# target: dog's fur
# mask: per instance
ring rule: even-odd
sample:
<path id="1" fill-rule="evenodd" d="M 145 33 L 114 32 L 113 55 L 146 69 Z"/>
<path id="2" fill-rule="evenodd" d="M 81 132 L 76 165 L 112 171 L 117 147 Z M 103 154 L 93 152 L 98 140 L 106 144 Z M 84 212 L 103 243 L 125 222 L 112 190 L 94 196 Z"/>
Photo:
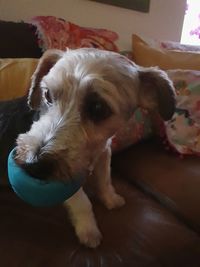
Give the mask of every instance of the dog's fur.
<path id="1" fill-rule="evenodd" d="M 138 106 L 148 109 L 150 113 L 158 112 L 164 120 L 170 119 L 174 111 L 175 101 L 173 86 L 165 73 L 157 68 L 143 68 L 136 65 L 124 57 L 116 53 L 90 49 L 77 49 L 64 52 L 57 50 L 47 51 L 40 60 L 32 79 L 31 87 L 27 96 L 18 100 L 0 103 L 0 135 L 1 163 L 6 156 L 17 140 L 16 160 L 29 174 L 42 179 L 68 180 L 79 175 L 93 179 L 98 188 L 98 195 L 107 208 L 111 209 L 122 206 L 125 202 L 123 198 L 115 192 L 110 179 L 111 139 L 119 128 L 124 126 Z M 101 235 L 96 223 L 90 200 L 81 188 L 75 195 L 63 204 L 68 208 L 73 225 L 80 242 L 90 247 L 95 247 L 100 243 Z"/>

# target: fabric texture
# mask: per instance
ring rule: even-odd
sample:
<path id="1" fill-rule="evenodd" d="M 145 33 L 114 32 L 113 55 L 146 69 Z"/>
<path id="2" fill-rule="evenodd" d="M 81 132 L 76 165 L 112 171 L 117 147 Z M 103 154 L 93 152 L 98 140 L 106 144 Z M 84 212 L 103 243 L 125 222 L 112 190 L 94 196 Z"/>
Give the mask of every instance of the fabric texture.
<path id="1" fill-rule="evenodd" d="M 71 22 L 67 21 L 63 19 L 52 16 L 37 16 L 32 18 L 30 22 L 33 25 L 37 27 L 37 32 L 39 41 L 39 45 L 43 51 L 54 48 L 64 50 L 67 48 L 92 47 L 112 51 L 118 51 L 118 46 L 114 43 L 118 38 L 118 34 L 112 31 L 105 29 L 99 29 L 84 27 L 79 26 Z"/>
<path id="2" fill-rule="evenodd" d="M 200 46 L 192 45 L 182 44 L 178 42 L 168 41 L 158 41 L 158 45 L 162 48 L 169 50 L 174 50 L 183 51 L 190 52 L 188 51 L 195 52 L 200 52 Z"/>
<path id="3" fill-rule="evenodd" d="M 146 67 L 157 66 L 164 70 L 173 69 L 183 69 L 190 70 L 188 69 L 200 70 L 200 52 L 187 52 L 183 51 L 171 50 L 164 49 L 160 47 L 159 48 L 154 45 L 153 45 L 140 37 L 134 34 L 133 33 L 132 40 L 132 46 L 133 58 L 135 62 L 139 65 Z"/>
<path id="4" fill-rule="evenodd" d="M 9 58 L 7 59 L 0 59 L 0 100 L 8 100 L 16 98 L 25 95 L 29 87 L 31 77 L 35 69 L 38 62 L 38 60 L 36 59 L 29 59 L 25 58 L 13 59 Z"/>
<path id="5" fill-rule="evenodd" d="M 200 71 L 182 71 L 178 70 L 176 71 L 170 71 L 169 76 L 173 79 L 177 94 L 177 100 L 176 109 L 174 114 L 171 120 L 165 123 L 165 134 L 169 145 L 176 151 L 181 154 L 193 154 L 200 155 Z"/>
<path id="6" fill-rule="evenodd" d="M 153 123 L 147 111 L 140 108 L 138 108 L 134 113 L 127 123 L 126 126 L 118 131 L 112 140 L 112 151 L 118 151 L 128 147 L 133 144 L 150 137 L 153 133 Z"/>

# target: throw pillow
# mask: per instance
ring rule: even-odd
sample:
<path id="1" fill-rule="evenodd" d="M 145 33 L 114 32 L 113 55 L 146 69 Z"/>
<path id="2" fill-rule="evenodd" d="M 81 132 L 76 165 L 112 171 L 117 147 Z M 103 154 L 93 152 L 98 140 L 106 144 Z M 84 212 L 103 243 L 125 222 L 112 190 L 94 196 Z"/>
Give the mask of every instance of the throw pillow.
<path id="1" fill-rule="evenodd" d="M 164 70 L 173 69 L 185 69 L 200 70 L 200 53 L 196 52 L 189 52 L 170 50 L 165 49 L 156 47 L 156 46 L 149 43 L 135 34 L 133 34 L 132 39 L 132 46 L 133 58 L 136 64 L 146 67 L 157 66 Z"/>

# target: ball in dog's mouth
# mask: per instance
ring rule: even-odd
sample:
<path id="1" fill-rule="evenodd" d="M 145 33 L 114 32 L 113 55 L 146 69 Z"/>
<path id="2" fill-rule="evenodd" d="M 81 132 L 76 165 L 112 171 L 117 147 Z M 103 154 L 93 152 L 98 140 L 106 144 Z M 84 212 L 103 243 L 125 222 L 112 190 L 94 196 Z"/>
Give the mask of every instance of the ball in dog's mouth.
<path id="1" fill-rule="evenodd" d="M 80 175 L 78 175 L 72 179 L 66 182 L 56 181 L 49 181 L 38 179 L 37 177 L 33 177 L 17 164 L 15 160 L 15 148 L 10 153 L 8 159 L 8 175 L 10 183 L 12 187 L 15 192 L 21 199 L 30 204 L 34 206 L 41 206 L 39 207 L 51 206 L 59 204 L 63 202 L 69 198 L 79 190 L 83 183 L 84 177 Z"/>

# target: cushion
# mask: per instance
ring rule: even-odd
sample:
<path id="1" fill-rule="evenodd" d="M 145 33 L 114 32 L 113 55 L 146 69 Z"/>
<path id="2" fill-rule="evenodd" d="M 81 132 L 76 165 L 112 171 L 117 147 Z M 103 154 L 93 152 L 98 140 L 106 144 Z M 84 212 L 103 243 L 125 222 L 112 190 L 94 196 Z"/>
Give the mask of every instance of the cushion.
<path id="1" fill-rule="evenodd" d="M 132 47 L 133 57 L 136 64 L 146 67 L 157 66 L 164 70 L 173 69 L 185 69 L 200 70 L 200 53 L 195 51 L 195 52 L 190 51 L 190 52 L 181 51 L 173 50 L 169 50 L 161 48 L 155 46 L 138 36 L 134 34 L 133 33 L 132 40 Z"/>
<path id="2" fill-rule="evenodd" d="M 87 47 L 91 47 L 113 51 L 118 51 L 118 48 L 115 42 L 118 38 L 118 33 L 105 29 L 101 29 L 85 27 L 80 26 L 66 20 L 52 16 L 36 16 L 31 19 L 30 23 L 37 28 L 38 39 L 39 41 L 39 45 L 43 51 L 54 48 L 64 50 L 66 50 L 66 47 L 74 49 L 74 48 Z"/>
<path id="3" fill-rule="evenodd" d="M 144 139 L 146 139 L 153 135 L 153 122 L 151 117 L 146 110 L 140 109 L 142 108 L 137 108 L 133 115 L 129 120 L 124 128 L 120 128 L 112 140 L 112 151 L 115 152 L 119 151 L 128 147 L 131 145 L 136 143 Z"/>
<path id="4" fill-rule="evenodd" d="M 165 134 L 169 145 L 176 151 L 181 154 L 193 154 L 200 155 L 200 71 L 187 71 L 176 70 L 168 72 L 169 76 L 173 79 L 177 94 L 177 100 L 176 109 L 172 119 L 165 123 Z"/>
<path id="5" fill-rule="evenodd" d="M 0 59 L 0 100 L 7 100 L 19 97 L 24 95 L 27 91 L 30 85 L 30 79 L 36 67 L 38 60 L 36 59 L 30 59 L 22 58 L 20 59 Z"/>
<path id="6" fill-rule="evenodd" d="M 178 43 L 180 42 L 166 41 L 160 41 L 159 44 L 159 46 L 165 49 L 170 50 L 187 51 L 187 52 L 189 51 L 196 52 L 194 51 L 199 52 L 200 52 L 200 46 L 194 45 L 184 44 Z"/>

